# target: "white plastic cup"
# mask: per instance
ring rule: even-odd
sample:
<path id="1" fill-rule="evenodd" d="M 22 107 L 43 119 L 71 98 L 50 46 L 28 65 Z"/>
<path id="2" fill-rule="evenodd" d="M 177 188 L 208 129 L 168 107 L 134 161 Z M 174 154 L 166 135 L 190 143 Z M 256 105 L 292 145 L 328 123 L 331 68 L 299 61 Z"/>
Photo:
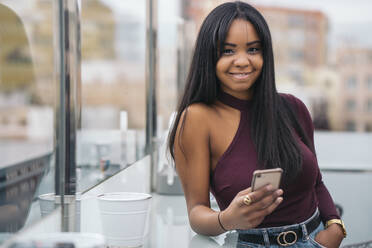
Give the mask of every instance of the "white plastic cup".
<path id="1" fill-rule="evenodd" d="M 33 237 L 28 237 L 15 240 L 14 245 L 16 247 L 57 247 L 63 244 L 73 244 L 73 247 L 78 248 L 105 248 L 106 244 L 104 236 L 100 234 L 94 233 L 88 233 L 66 232 L 58 232 L 56 233 L 41 233 Z M 64 247 L 70 247 L 69 245 Z"/>
<path id="2" fill-rule="evenodd" d="M 59 195 L 55 195 L 54 193 L 48 193 L 46 194 L 38 195 L 41 214 L 42 218 L 50 213 L 61 204 L 61 200 Z M 77 193 L 76 195 L 75 216 L 75 231 L 80 231 L 80 209 L 81 193 Z"/>
<path id="3" fill-rule="evenodd" d="M 150 207 L 150 201 L 152 197 L 150 194 L 129 192 L 114 192 L 112 193 L 106 193 L 98 196 L 100 212 L 102 221 L 103 233 L 109 246 L 114 246 L 137 247 L 144 244 L 145 228 L 147 223 Z"/>
<path id="4" fill-rule="evenodd" d="M 56 208 L 57 204 L 55 201 L 56 196 L 55 195 L 54 193 L 48 193 L 39 196 L 38 195 L 41 214 L 42 218 L 43 217 L 47 215 L 53 211 Z"/>

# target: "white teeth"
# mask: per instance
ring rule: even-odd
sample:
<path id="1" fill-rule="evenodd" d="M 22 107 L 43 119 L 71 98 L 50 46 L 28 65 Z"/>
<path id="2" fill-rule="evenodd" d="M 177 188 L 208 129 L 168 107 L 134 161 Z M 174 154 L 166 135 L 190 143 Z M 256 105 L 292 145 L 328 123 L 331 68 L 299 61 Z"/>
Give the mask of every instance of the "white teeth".
<path id="1" fill-rule="evenodd" d="M 247 75 L 250 73 L 231 73 L 229 74 L 241 76 Z"/>
<path id="2" fill-rule="evenodd" d="M 230 73 L 230 75 L 236 79 L 240 80 L 244 80 L 248 78 L 250 73 Z"/>

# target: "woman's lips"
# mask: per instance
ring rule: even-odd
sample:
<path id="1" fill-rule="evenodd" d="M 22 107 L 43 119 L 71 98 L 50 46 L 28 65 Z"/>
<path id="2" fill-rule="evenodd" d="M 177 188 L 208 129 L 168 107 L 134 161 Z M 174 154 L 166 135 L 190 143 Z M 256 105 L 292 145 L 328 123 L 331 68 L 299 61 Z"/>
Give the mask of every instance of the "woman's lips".
<path id="1" fill-rule="evenodd" d="M 243 80 L 248 78 L 253 71 L 252 72 L 248 72 L 242 73 L 241 72 L 237 73 L 233 73 L 229 72 L 228 74 L 234 78 L 238 80 Z"/>

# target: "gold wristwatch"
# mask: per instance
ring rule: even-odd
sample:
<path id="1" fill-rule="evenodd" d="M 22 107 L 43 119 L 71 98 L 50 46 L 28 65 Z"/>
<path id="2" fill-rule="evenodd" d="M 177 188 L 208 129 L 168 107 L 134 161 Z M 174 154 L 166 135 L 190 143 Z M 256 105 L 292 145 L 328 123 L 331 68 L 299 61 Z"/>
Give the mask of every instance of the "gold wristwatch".
<path id="1" fill-rule="evenodd" d="M 327 220 L 325 227 L 327 228 L 332 224 L 339 224 L 337 225 L 341 226 L 341 227 L 343 231 L 344 237 L 344 239 L 347 235 L 346 229 L 344 223 L 341 219 L 332 219 L 328 221 Z"/>

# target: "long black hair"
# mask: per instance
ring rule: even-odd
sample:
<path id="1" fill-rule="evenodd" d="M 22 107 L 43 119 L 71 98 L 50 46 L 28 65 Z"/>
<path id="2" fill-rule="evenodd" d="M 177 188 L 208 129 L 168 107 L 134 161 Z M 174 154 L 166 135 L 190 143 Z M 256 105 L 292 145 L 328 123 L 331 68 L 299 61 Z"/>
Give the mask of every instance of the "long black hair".
<path id="1" fill-rule="evenodd" d="M 306 145 L 314 152 L 307 136 L 297 121 L 296 114 L 287 101 L 277 92 L 275 84 L 274 63 L 270 31 L 264 18 L 253 6 L 243 2 L 237 1 L 222 4 L 215 8 L 205 19 L 199 31 L 190 68 L 183 96 L 180 102 L 175 120 L 169 136 L 168 145 L 171 155 L 174 160 L 174 144 L 178 126 L 183 112 L 185 111 L 185 116 L 181 125 L 181 135 L 187 113 L 187 107 L 194 103 L 203 103 L 207 105 L 215 104 L 220 88 L 220 82 L 216 75 L 216 64 L 223 49 L 223 45 L 232 22 L 236 19 L 248 20 L 255 28 L 261 41 L 263 60 L 264 61 L 261 74 L 253 86 L 251 121 L 251 130 L 252 138 L 257 150 L 259 166 L 263 168 L 274 168 L 279 167 L 283 169 L 283 182 L 290 183 L 302 169 L 302 155 L 298 144 L 293 135 L 293 128 L 300 136 Z"/>

